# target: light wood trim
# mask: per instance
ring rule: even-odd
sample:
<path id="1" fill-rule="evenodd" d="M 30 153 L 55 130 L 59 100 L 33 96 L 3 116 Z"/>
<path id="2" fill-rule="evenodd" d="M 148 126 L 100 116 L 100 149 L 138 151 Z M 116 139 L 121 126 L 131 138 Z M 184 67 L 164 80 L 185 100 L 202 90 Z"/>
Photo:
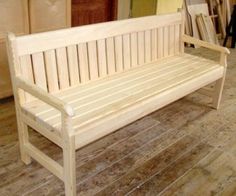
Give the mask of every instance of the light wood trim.
<path id="1" fill-rule="evenodd" d="M 16 77 L 15 79 L 15 83 L 18 88 L 20 88 L 34 96 L 40 99 L 46 103 L 54 107 L 63 113 L 69 116 L 73 116 L 74 114 L 73 108 L 61 100 L 46 92 L 44 90 L 37 86 L 29 83 L 25 80 L 19 77 Z"/>
<path id="2" fill-rule="evenodd" d="M 164 15 L 158 16 L 150 16 L 138 18 L 129 19 L 120 21 L 115 21 L 84 26 L 48 32 L 41 33 L 18 37 L 16 41 L 19 55 L 31 54 L 52 49 L 59 48 L 75 44 L 76 43 L 81 43 L 103 39 L 110 37 L 114 37 L 118 35 L 126 34 L 134 32 L 138 32 L 156 28 L 167 25 L 181 24 L 181 13 L 175 13 L 173 14 Z"/>
<path id="3" fill-rule="evenodd" d="M 63 180 L 63 170 L 61 165 L 60 165 L 55 161 L 46 155 L 41 151 L 37 148 L 32 145 L 33 144 L 27 143 L 25 146 L 25 148 L 28 154 L 34 159 L 42 165 L 56 176 L 60 179 Z"/>
<path id="4" fill-rule="evenodd" d="M 213 82 L 218 79 L 220 74 L 216 71 L 214 72 L 208 73 L 193 79 L 187 83 L 185 82 L 181 84 L 176 86 L 175 88 L 171 88 L 155 96 L 150 97 L 150 98 L 143 101 L 138 104 L 134 104 L 128 107 L 124 110 L 117 113 L 111 114 L 102 120 L 86 125 L 86 127 L 81 127 L 81 131 L 75 132 L 76 149 L 78 149 L 90 143 L 90 142 L 102 137 L 114 131 L 123 126 L 128 124 L 169 104 L 172 102 L 177 100 Z M 114 118 L 116 119 L 116 123 L 114 123 Z M 107 124 L 112 125 L 108 127 Z M 98 131 L 102 129 L 104 131 Z"/>
<path id="5" fill-rule="evenodd" d="M 220 52 L 228 54 L 230 54 L 229 48 L 228 50 L 226 47 L 224 47 L 220 46 L 206 42 L 195 38 L 191 37 L 187 35 L 183 35 L 182 38 L 183 41 L 189 43 L 203 47 L 214 50 Z"/>

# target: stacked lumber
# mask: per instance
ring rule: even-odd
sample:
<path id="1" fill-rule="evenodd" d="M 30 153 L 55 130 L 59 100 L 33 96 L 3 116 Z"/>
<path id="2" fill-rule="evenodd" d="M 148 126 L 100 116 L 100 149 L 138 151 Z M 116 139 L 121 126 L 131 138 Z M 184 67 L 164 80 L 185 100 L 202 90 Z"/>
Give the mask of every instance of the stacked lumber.
<path id="1" fill-rule="evenodd" d="M 219 45 L 219 42 L 215 32 L 214 26 L 212 21 L 209 15 L 199 14 L 201 15 L 197 15 L 196 20 L 200 36 L 203 41 L 207 41 L 207 42 Z"/>
<path id="2" fill-rule="evenodd" d="M 186 16 L 186 34 L 193 36 L 212 43 L 219 43 L 218 38 L 224 39 L 226 35 L 226 28 L 229 23 L 231 19 L 231 13 L 233 5 L 236 4 L 236 0 L 184 0 L 183 6 L 185 10 Z"/>

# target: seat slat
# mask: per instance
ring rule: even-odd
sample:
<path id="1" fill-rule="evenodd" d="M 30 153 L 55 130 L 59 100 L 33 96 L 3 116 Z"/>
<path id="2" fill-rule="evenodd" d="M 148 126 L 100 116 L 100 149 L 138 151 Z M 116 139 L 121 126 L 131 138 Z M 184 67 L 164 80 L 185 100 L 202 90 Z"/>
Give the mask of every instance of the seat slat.
<path id="1" fill-rule="evenodd" d="M 96 100 L 96 102 L 92 102 L 85 105 L 87 99 L 80 105 L 74 105 L 80 108 L 76 109 L 77 116 L 73 118 L 75 126 L 82 126 L 83 123 L 87 123 L 86 121 L 94 118 L 98 118 L 104 115 L 108 112 L 109 113 L 121 109 L 120 107 L 123 107 L 134 103 L 135 100 L 146 96 L 151 96 L 152 93 L 157 93 L 161 90 L 165 90 L 165 88 L 169 88 L 168 84 L 175 85 L 184 81 L 188 80 L 192 75 L 206 72 L 208 70 L 202 70 L 202 67 L 192 67 L 191 69 L 187 68 L 179 70 L 170 74 L 165 74 L 161 77 L 155 77 L 147 82 L 140 83 L 132 86 L 127 85 L 127 88 L 121 91 L 105 97 Z M 49 122 L 55 127 L 60 127 L 60 124 L 58 120 L 59 116 L 54 118 L 50 117 L 47 120 L 44 116 L 45 121 Z M 144 94 L 140 95 L 144 90 L 145 92 Z M 165 79 L 168 75 L 168 79 L 166 81 Z M 209 68 L 208 72 L 211 69 Z M 53 123 L 58 122 L 55 124 Z"/>
<path id="2" fill-rule="evenodd" d="M 185 59 L 183 60 L 182 61 L 180 57 L 176 57 L 168 58 L 168 60 L 162 60 L 162 63 L 158 64 L 154 63 L 142 68 L 137 68 L 128 72 L 121 73 L 123 74 L 121 75 L 114 75 L 111 80 L 107 79 L 101 80 L 96 82 L 96 85 L 93 85 L 93 83 L 89 84 L 85 84 L 78 87 L 76 89 L 74 88 L 69 89 L 63 92 L 59 92 L 55 95 L 68 102 L 69 103 L 73 103 L 76 97 L 76 100 L 80 99 L 87 98 L 88 95 L 92 95 L 96 96 L 96 92 L 97 93 L 101 91 L 104 91 L 104 89 L 114 89 L 117 85 L 119 86 L 127 84 L 130 80 L 130 78 L 134 78 L 136 79 L 145 77 L 146 75 L 150 75 L 154 70 L 157 72 L 163 70 L 169 69 L 169 67 L 173 67 L 178 66 L 178 65 L 177 61 L 181 60 L 180 63 L 190 64 L 191 61 L 195 61 L 199 60 L 199 57 L 193 57 L 189 55 L 185 55 Z M 35 110 L 33 111 L 35 114 L 39 114 L 47 112 L 46 108 L 48 108 L 49 107 L 45 104 L 39 108 L 38 108 L 34 106 L 38 104 L 36 101 L 36 103 L 32 102 L 27 104 Z M 202 59 L 201 60 L 202 63 L 206 62 L 206 60 Z M 177 65 L 172 65 L 175 64 Z"/>
<path id="3" fill-rule="evenodd" d="M 181 58 L 176 57 L 170 58 L 172 62 L 164 61 L 155 66 L 155 64 L 146 65 L 144 70 L 145 74 L 141 71 L 139 72 L 140 67 L 136 68 L 138 70 L 133 70 L 120 74 L 121 82 L 119 79 L 119 74 L 115 75 L 108 80 L 97 81 L 102 84 L 97 85 L 97 82 L 81 85 L 81 93 L 78 86 L 77 91 L 78 93 L 73 94 L 71 89 L 63 91 L 65 95 L 62 99 L 72 105 L 76 111 L 76 115 L 73 119 L 74 128 L 79 129 L 80 127 L 90 123 L 95 120 L 105 117 L 113 112 L 121 110 L 131 104 L 137 103 L 146 98 L 162 92 L 179 84 L 187 81 L 204 74 L 215 70 L 222 71 L 223 75 L 223 68 L 216 64 L 215 62 L 202 59 L 198 57 L 193 57 L 190 55 L 186 55 Z M 24 107 L 25 112 L 38 117 L 35 117 L 42 122 L 42 121 L 56 130 L 60 130 L 60 114 L 55 110 L 44 104 L 41 106 L 39 101 L 36 108 L 28 108 Z M 53 94 L 61 98 L 62 92 L 58 93 Z M 68 92 L 72 93 L 70 96 Z M 146 68 L 150 66 L 150 69 Z M 40 112 L 37 114 L 34 112 Z"/>
<path id="4" fill-rule="evenodd" d="M 200 76 L 206 73 L 212 69 L 207 70 L 203 70 L 200 72 L 196 71 L 194 75 L 190 75 L 187 73 L 188 77 L 181 75 L 179 77 L 173 78 L 166 83 L 162 83 L 161 85 L 154 85 L 156 86 L 141 91 L 136 94 L 131 96 L 127 96 L 127 97 L 119 101 L 119 102 L 108 104 L 105 106 L 96 110 L 93 110 L 75 119 L 74 122 L 75 126 L 74 127 L 75 129 L 79 129 L 79 127 L 83 126 L 92 122 L 93 121 L 111 114 L 111 113 L 116 112 L 124 108 L 129 106 L 146 99 L 149 97 L 153 96 L 168 89 L 178 85 L 192 79 L 192 78 Z M 53 125 L 57 130 L 60 126 L 60 124 L 55 124 L 57 125 Z M 222 72 L 223 74 L 223 70 L 222 68 Z"/>
<path id="5" fill-rule="evenodd" d="M 103 79 L 99 81 L 96 81 L 96 86 L 91 83 L 92 84 L 87 84 L 81 85 L 76 88 L 77 89 L 73 88 L 67 90 L 56 93 L 56 96 L 60 97 L 62 99 L 71 103 L 70 101 L 75 99 L 73 98 L 75 97 L 83 98 L 89 94 L 93 94 L 100 91 L 104 89 L 114 88 L 116 85 L 120 85 L 125 84 L 130 80 L 130 77 L 135 78 L 139 78 L 151 73 L 154 70 L 161 69 L 165 69 L 169 67 L 169 66 L 173 66 L 172 64 L 180 59 L 180 57 L 172 57 L 174 58 L 163 59 L 161 64 L 158 64 L 154 63 L 144 67 L 140 67 L 129 71 L 130 72 L 125 72 L 120 75 L 113 75 L 112 80 L 108 79 Z M 45 103 L 41 108 L 33 107 L 39 103 L 36 102 L 28 103 L 30 107 L 34 108 L 34 113 L 38 114 L 43 112 L 47 112 L 46 108 L 48 108 L 48 107 Z M 197 57 L 186 56 L 186 58 L 182 62 L 193 60 Z"/>
<path id="6" fill-rule="evenodd" d="M 166 75 L 170 76 L 169 75 L 173 72 L 173 74 L 184 73 L 184 71 L 188 71 L 189 70 L 188 65 L 188 61 L 179 61 L 179 63 L 176 63 L 173 67 L 171 63 L 170 62 L 169 66 L 164 66 L 158 69 L 156 67 L 145 74 L 139 76 L 139 77 L 135 76 L 131 77 L 125 82 L 112 84 L 106 87 L 98 88 L 93 89 L 92 91 L 86 92 L 86 94 L 81 94 L 73 96 L 63 99 L 66 103 L 67 102 L 72 105 L 76 112 L 81 113 L 83 113 L 82 112 L 81 108 L 85 107 L 85 111 L 87 111 L 88 110 L 87 105 L 91 104 L 90 103 L 95 101 L 93 97 L 97 97 L 96 101 L 96 105 L 101 98 L 104 99 L 111 96 L 111 100 L 113 100 L 112 96 L 117 98 L 118 99 L 120 93 L 128 91 L 127 90 L 127 88 L 131 89 L 135 87 L 138 90 L 143 88 L 148 85 L 150 85 L 151 81 L 156 84 L 165 79 Z M 40 118 L 49 119 L 55 118 L 56 113 L 58 117 L 59 115 L 58 113 L 55 109 L 54 111 L 39 115 Z M 187 64 L 184 66 L 180 66 L 184 64 Z M 108 100 L 104 102 L 106 103 Z M 91 106 L 94 107 L 96 106 Z"/>

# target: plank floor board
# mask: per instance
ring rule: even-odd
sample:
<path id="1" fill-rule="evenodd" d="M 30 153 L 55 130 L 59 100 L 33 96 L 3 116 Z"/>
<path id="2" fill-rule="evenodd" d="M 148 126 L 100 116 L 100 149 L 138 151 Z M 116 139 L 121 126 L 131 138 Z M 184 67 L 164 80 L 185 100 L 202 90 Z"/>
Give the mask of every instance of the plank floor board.
<path id="1" fill-rule="evenodd" d="M 209 145 L 202 143 L 201 143 L 178 159 L 176 161 L 159 173 L 152 177 L 146 182 L 145 182 L 140 186 L 134 190 L 127 194 L 132 196 L 141 195 L 156 195 L 160 193 L 162 191 L 170 184 L 180 177 L 190 169 L 199 161 L 203 158 L 209 153 L 210 153 L 213 148 Z"/>
<path id="2" fill-rule="evenodd" d="M 211 99 L 198 93 L 194 93 L 151 114 L 81 149 L 76 152 L 77 182 L 77 188 L 80 195 L 122 195 L 149 195 L 200 196 L 204 195 L 231 196 L 236 195 L 236 105 L 236 50 L 234 49 L 228 59 L 229 64 L 221 108 L 217 111 L 210 108 Z M 64 188 L 63 183 L 44 168 L 34 161 L 28 166 L 24 165 L 19 158 L 19 147 L 17 135 L 14 101 L 12 97 L 0 101 L 0 195 L 7 196 L 64 195 Z M 58 162 L 62 164 L 62 153 L 60 148 L 33 131 L 29 131 L 31 140 L 36 146 Z M 188 52 L 214 60 L 218 58 L 216 53 L 200 48 L 196 50 L 188 49 Z"/>

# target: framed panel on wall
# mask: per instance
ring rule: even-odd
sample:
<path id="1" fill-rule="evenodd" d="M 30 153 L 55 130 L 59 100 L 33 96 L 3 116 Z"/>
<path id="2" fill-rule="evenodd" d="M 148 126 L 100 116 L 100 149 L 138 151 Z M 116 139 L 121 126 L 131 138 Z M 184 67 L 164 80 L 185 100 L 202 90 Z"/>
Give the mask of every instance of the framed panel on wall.
<path id="1" fill-rule="evenodd" d="M 29 0 L 29 7 L 30 27 L 30 32 L 32 33 L 41 32 L 59 29 L 69 27 L 71 26 L 71 0 Z"/>
<path id="2" fill-rule="evenodd" d="M 28 6 L 28 0 L 0 0 L 0 98 L 6 97 L 12 95 L 11 81 L 9 71 L 7 57 L 5 42 L 5 40 L 7 32 L 12 32 L 18 35 L 28 34 L 29 32 L 29 27 Z"/>

